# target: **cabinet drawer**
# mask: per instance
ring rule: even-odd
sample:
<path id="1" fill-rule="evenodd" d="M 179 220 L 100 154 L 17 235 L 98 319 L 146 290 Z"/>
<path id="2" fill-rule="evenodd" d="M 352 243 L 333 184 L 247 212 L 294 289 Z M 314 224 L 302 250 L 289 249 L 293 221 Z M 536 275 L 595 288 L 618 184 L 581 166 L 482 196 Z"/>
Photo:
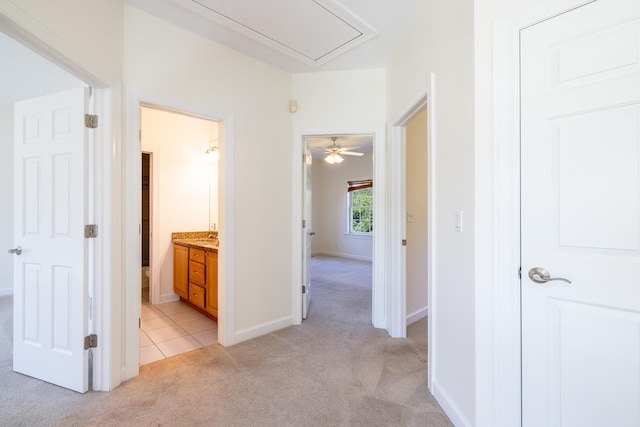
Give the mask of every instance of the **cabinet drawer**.
<path id="1" fill-rule="evenodd" d="M 189 296 L 188 300 L 194 305 L 203 309 L 205 308 L 205 289 L 197 285 L 190 283 L 189 288 Z"/>
<path id="2" fill-rule="evenodd" d="M 206 262 L 205 261 L 205 250 L 201 249 L 193 248 L 189 248 L 189 256 L 190 260 L 195 261 L 202 263 Z"/>
<path id="3" fill-rule="evenodd" d="M 190 260 L 189 265 L 189 281 L 201 285 L 205 285 L 205 265 Z"/>

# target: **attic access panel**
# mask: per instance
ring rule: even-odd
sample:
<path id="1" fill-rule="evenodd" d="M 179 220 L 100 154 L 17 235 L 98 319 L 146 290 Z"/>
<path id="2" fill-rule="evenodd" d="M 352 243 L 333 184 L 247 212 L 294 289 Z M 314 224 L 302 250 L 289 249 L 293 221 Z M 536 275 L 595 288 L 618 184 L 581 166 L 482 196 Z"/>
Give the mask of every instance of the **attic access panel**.
<path id="1" fill-rule="evenodd" d="M 245 0 L 241 1 L 217 0 L 171 0 L 175 3 L 230 29 L 311 66 L 319 66 L 373 37 L 376 33 L 370 26 L 347 10 L 330 0 Z"/>

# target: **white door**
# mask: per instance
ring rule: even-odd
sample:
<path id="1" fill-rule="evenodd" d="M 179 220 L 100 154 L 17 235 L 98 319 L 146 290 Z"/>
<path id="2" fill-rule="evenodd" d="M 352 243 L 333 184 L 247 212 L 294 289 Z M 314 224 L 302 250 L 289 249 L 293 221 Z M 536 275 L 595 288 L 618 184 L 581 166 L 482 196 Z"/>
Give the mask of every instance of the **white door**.
<path id="1" fill-rule="evenodd" d="M 305 138 L 303 149 L 305 153 L 305 158 L 303 164 L 303 175 L 304 179 L 303 192 L 303 219 L 304 223 L 303 230 L 303 243 L 302 241 L 303 251 L 302 270 L 303 274 L 302 281 L 303 285 L 302 304 L 302 318 L 306 320 L 311 300 L 311 281 L 309 269 L 311 254 L 311 247 L 312 237 L 314 234 L 312 226 L 312 189 L 311 185 L 312 181 L 311 175 L 312 167 L 312 159 L 311 150 Z"/>
<path id="2" fill-rule="evenodd" d="M 86 131 L 84 117 L 87 101 L 87 89 L 79 88 L 74 90 L 20 102 L 15 105 L 14 182 L 14 245 L 21 247 L 21 254 L 14 253 L 14 371 L 80 392 L 88 390 L 88 353 L 84 348 L 84 339 L 88 330 L 87 305 L 87 272 L 85 268 L 87 256 L 84 229 L 86 214 L 85 196 L 87 189 L 85 165 L 86 147 Z"/>
<path id="3" fill-rule="evenodd" d="M 523 425 L 527 427 L 548 426 L 640 426 L 640 55 L 640 0 L 599 0 L 523 30 L 521 34 L 522 278 L 522 373 Z M 546 269 L 552 279 L 544 284 L 545 272 L 529 272 L 536 268 Z"/>

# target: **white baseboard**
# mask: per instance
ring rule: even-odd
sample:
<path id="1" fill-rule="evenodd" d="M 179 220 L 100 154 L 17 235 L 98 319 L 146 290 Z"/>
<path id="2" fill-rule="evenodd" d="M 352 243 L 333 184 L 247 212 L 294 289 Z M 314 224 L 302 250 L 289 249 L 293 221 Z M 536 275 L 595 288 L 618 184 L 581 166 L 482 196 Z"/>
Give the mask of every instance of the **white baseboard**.
<path id="1" fill-rule="evenodd" d="M 8 288 L 6 289 L 0 289 L 0 297 L 5 296 L 12 296 L 13 294 L 13 288 Z"/>
<path id="2" fill-rule="evenodd" d="M 439 386 L 437 382 L 433 382 L 433 395 L 445 413 L 456 427 L 470 427 L 473 425 L 462 413 L 458 407 L 447 393 Z"/>
<path id="3" fill-rule="evenodd" d="M 282 329 L 292 325 L 292 316 L 288 316 L 283 318 L 279 319 L 242 330 L 235 333 L 231 344 L 233 345 Z"/>
<path id="4" fill-rule="evenodd" d="M 177 294 L 173 293 L 169 293 L 171 294 L 165 294 L 160 296 L 160 301 L 156 304 L 161 303 L 165 303 L 169 302 L 178 301 L 180 298 Z"/>
<path id="5" fill-rule="evenodd" d="M 406 325 L 408 326 L 409 325 L 419 320 L 428 316 L 428 307 L 424 307 L 414 312 L 407 315 Z"/>
<path id="6" fill-rule="evenodd" d="M 323 251 L 319 251 L 315 252 L 312 252 L 312 256 L 319 255 L 323 255 L 336 257 L 343 258 L 358 260 L 363 261 L 372 262 L 372 258 L 371 257 L 367 257 L 350 254 L 337 252 Z"/>

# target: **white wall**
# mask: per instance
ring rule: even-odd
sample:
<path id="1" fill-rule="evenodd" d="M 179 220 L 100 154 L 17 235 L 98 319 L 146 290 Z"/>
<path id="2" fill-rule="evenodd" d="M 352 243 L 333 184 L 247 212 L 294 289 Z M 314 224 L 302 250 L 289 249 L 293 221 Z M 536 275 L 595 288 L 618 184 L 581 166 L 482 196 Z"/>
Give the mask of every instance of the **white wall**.
<path id="1" fill-rule="evenodd" d="M 141 108 L 142 151 L 152 153 L 151 201 L 152 215 L 152 240 L 151 253 L 152 287 L 159 287 L 159 303 L 178 299 L 173 290 L 173 247 L 171 241 L 171 232 L 207 231 L 209 224 L 209 201 L 210 195 L 209 178 L 212 167 L 217 174 L 217 164 L 211 162 L 211 156 L 205 153 L 211 139 L 217 139 L 218 125 L 214 122 L 178 114 L 147 108 Z"/>
<path id="2" fill-rule="evenodd" d="M 427 276 L 428 272 L 427 241 L 427 115 L 426 108 L 408 122 L 406 129 L 406 208 L 407 213 L 406 234 L 407 241 L 406 252 L 406 301 L 407 325 L 427 316 L 428 297 Z"/>
<path id="3" fill-rule="evenodd" d="M 406 111 L 428 89 L 429 73 L 435 73 L 435 92 L 432 106 L 436 122 L 428 124 L 435 127 L 435 187 L 434 202 L 435 214 L 434 247 L 435 271 L 432 306 L 429 316 L 434 325 L 431 350 L 433 393 L 457 425 L 473 425 L 475 420 L 475 281 L 475 235 L 474 204 L 475 200 L 474 145 L 474 31 L 474 2 L 470 0 L 450 2 L 426 0 L 407 36 L 393 58 L 387 69 L 388 114 L 393 121 Z M 464 211 L 464 231 L 458 234 L 454 229 L 455 211 Z"/>
<path id="4" fill-rule="evenodd" d="M 12 110 L 0 109 L 0 276 L 3 278 L 0 281 L 0 296 L 9 295 L 13 294 L 13 256 L 6 251 L 14 246 L 13 235 L 13 114 Z"/>
<path id="5" fill-rule="evenodd" d="M 291 234 L 291 117 L 288 111 L 288 102 L 291 97 L 291 76 L 287 73 L 170 24 L 125 4 L 125 47 L 124 68 L 125 84 L 141 88 L 171 99 L 205 105 L 234 115 L 235 157 L 235 205 L 235 295 L 234 319 L 236 336 L 247 336 L 256 331 L 291 324 L 291 239 L 286 238 Z M 278 242 L 276 251 L 273 242 Z"/>
<path id="6" fill-rule="evenodd" d="M 355 125 L 382 124 L 386 122 L 386 105 L 385 78 L 386 74 L 384 69 L 367 69 L 344 71 L 292 74 L 292 98 L 298 101 L 298 111 L 292 116 L 294 128 L 327 128 Z"/>
<path id="7" fill-rule="evenodd" d="M 373 179 L 373 161 L 371 153 L 366 153 L 362 157 L 344 156 L 345 160 L 341 164 L 329 165 L 321 159 L 314 159 L 312 170 L 312 179 L 313 231 L 316 233 L 312 240 L 312 255 L 321 254 L 372 261 L 372 236 L 348 235 L 348 218 L 347 181 L 362 179 Z"/>

